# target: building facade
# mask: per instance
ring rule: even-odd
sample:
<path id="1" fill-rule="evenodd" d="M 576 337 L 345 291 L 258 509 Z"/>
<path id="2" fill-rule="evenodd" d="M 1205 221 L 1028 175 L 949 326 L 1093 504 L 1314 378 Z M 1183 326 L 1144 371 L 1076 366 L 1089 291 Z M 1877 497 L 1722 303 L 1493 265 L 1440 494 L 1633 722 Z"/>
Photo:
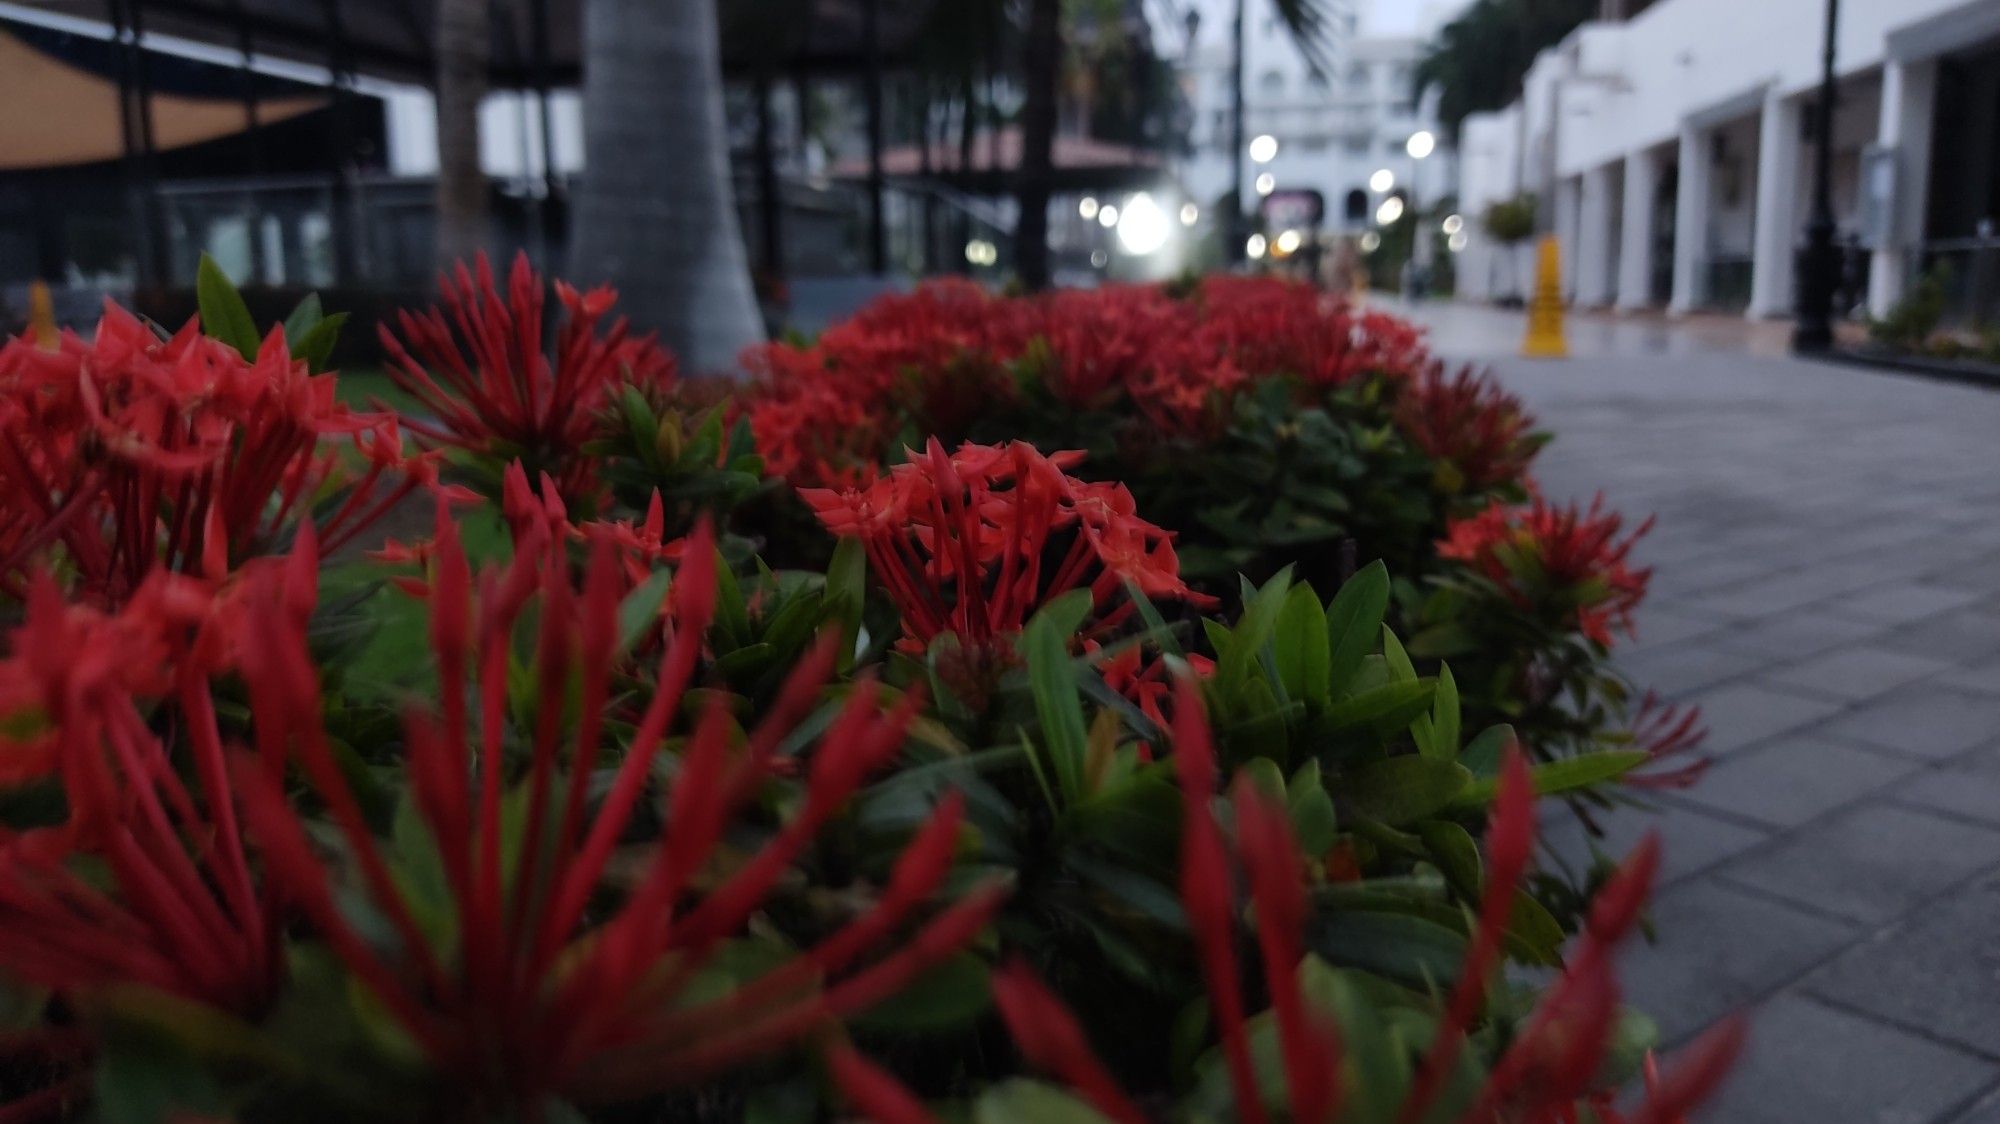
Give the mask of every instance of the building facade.
<path id="1" fill-rule="evenodd" d="M 1326 5 L 1330 21 L 1329 47 L 1317 71 L 1297 48 L 1270 0 L 1245 0 L 1245 140 L 1266 136 L 1277 140 L 1276 154 L 1267 161 L 1254 161 L 1249 152 L 1233 152 L 1232 117 L 1234 82 L 1233 21 L 1237 0 L 1197 0 L 1198 21 L 1181 76 L 1192 112 L 1191 149 L 1179 172 L 1187 192 L 1208 208 L 1230 190 L 1236 160 L 1244 163 L 1245 206 L 1255 206 L 1257 177 L 1267 173 L 1274 190 L 1316 189 L 1325 197 L 1329 230 L 1355 232 L 1366 228 L 1389 191 L 1428 203 L 1450 195 L 1456 174 L 1452 154 L 1442 143 L 1424 160 L 1413 159 L 1405 146 L 1417 132 L 1439 133 L 1432 99 L 1420 99 L 1414 76 L 1429 33 L 1454 4 L 1428 3 L 1413 24 L 1389 33 L 1368 0 L 1333 0 Z M 1385 190 L 1371 189 L 1371 178 L 1386 168 L 1393 183 Z"/>
<path id="2" fill-rule="evenodd" d="M 1493 202 L 1529 192 L 1539 199 L 1540 227 L 1562 238 L 1565 288 L 1577 305 L 1626 309 L 1727 310 L 1758 317 L 1785 316 L 1793 306 L 1795 255 L 1812 203 L 1816 107 L 1827 0 L 1654 0 L 1630 16 L 1587 23 L 1537 60 L 1515 105 L 1468 119 L 1461 137 L 1463 206 L 1474 217 Z M 1969 319 L 1992 314 L 2000 289 L 1990 274 L 2000 254 L 1994 227 L 2000 208 L 2000 0 L 1843 0 L 1835 40 L 1837 92 L 1830 161 L 1833 215 L 1849 263 L 1844 288 L 1859 307 L 1881 316 L 1926 270 L 1948 265 L 1955 309 Z M 1497 245 L 1475 218 L 1460 271 L 1462 292 L 1497 298 L 1518 292 L 1521 248 Z"/>

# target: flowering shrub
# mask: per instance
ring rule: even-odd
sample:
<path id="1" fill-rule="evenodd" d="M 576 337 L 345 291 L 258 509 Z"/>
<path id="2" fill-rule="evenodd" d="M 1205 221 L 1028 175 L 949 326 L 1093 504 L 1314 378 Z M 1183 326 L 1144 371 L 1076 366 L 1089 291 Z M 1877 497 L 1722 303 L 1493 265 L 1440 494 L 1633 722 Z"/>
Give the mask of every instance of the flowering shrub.
<path id="1" fill-rule="evenodd" d="M 518 267 L 508 302 L 466 273 L 462 409 L 409 422 L 433 452 L 380 457 L 401 490 L 436 485 L 433 533 L 385 546 L 365 573 L 398 587 L 374 597 L 320 596 L 321 524 L 204 566 L 154 565 L 110 597 L 46 548 L 22 555 L 23 611 L 0 669 L 0 989 L 27 1021 L 0 1056 L 1 1115 L 306 1120 L 864 1119 L 1611 1122 L 1669 1123 L 1714 1087 L 1738 1040 L 1728 1028 L 1655 1076 L 1645 1021 L 1622 1014 L 1609 952 L 1634 929 L 1658 855 L 1650 840 L 1619 868 L 1577 881 L 1536 866 L 1536 799 L 1613 800 L 1619 784 L 1685 780 L 1694 720 L 1648 700 L 1626 708 L 1601 660 L 1645 588 L 1622 526 L 1600 509 L 1505 508 L 1539 439 L 1491 383 L 1443 376 L 1402 328 L 1291 287 L 1241 282 L 1005 301 L 959 285 L 892 299 L 809 348 L 764 349 L 762 382 L 740 402 L 598 364 L 585 414 L 555 410 L 528 318 L 541 284 Z M 810 387 L 768 373 L 808 352 L 879 427 L 823 434 Z M 1202 532 L 1213 564 L 1234 534 L 1257 563 L 1223 603 L 1188 570 Z M 420 640 L 387 663 L 355 639 L 389 620 L 414 619 Z M 1027 423 L 1086 430 L 1076 446 L 977 435 Z M 1217 499 L 1176 535 L 1147 494 Z M 579 296 L 576 348 L 618 350 L 590 327 L 610 299 Z M 1289 493 L 1254 512 L 1218 502 L 1253 477 Z M 174 370 L 226 362 L 212 341 L 184 332 Z M 454 517 L 440 472 L 474 482 L 487 507 Z M 1372 544 L 1423 532 L 1400 583 Z M 761 478 L 766 456 L 810 483 L 793 496 Z M 1297 523 L 1301 495 L 1342 517 L 1337 529 Z M 748 553 L 813 535 L 776 569 Z M 1361 504 L 1322 479 L 1394 486 Z M 286 354 L 250 334 L 251 352 L 277 376 Z"/>

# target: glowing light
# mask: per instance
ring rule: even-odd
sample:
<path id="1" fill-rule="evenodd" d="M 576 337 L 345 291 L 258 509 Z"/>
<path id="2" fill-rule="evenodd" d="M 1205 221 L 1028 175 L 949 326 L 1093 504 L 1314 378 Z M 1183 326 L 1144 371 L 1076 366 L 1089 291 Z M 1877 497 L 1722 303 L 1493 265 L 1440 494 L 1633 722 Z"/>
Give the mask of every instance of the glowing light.
<path id="1" fill-rule="evenodd" d="M 1303 243 L 1302 235 L 1297 229 L 1287 229 L 1278 236 L 1275 245 L 1280 256 L 1289 255 L 1298 251 Z"/>
<path id="2" fill-rule="evenodd" d="M 1078 202 L 1078 212 L 1081 218 L 1088 220 L 1095 218 L 1099 212 L 1099 203 L 1093 196 L 1085 196 Z"/>
<path id="3" fill-rule="evenodd" d="M 1108 262 L 1109 256 L 1103 249 L 1093 250 L 1090 259 L 1092 266 L 1096 268 L 1103 268 Z"/>
<path id="4" fill-rule="evenodd" d="M 1140 192 L 1127 199 L 1116 228 L 1119 245 L 1128 253 L 1139 256 L 1150 254 L 1161 248 L 1170 237 L 1170 221 L 1148 193 Z"/>
<path id="5" fill-rule="evenodd" d="M 1463 230 L 1464 222 L 1463 217 L 1455 213 L 1444 217 L 1441 225 L 1442 231 L 1448 235 L 1457 235 Z"/>
<path id="6" fill-rule="evenodd" d="M 1362 235 L 1359 245 L 1363 253 L 1373 253 L 1380 247 L 1381 239 L 1379 233 L 1371 231 Z"/>
<path id="7" fill-rule="evenodd" d="M 1376 221 L 1382 225 L 1389 225 L 1394 223 L 1404 214 L 1405 206 L 1401 198 L 1391 197 L 1382 202 L 1378 207 L 1375 213 Z"/>
<path id="8" fill-rule="evenodd" d="M 1269 195 L 1274 191 L 1276 182 L 1273 174 L 1267 172 L 1259 174 L 1255 181 L 1255 191 L 1261 196 Z"/>
<path id="9" fill-rule="evenodd" d="M 998 262 L 998 248 L 991 242 L 981 239 L 973 239 L 966 244 L 965 251 L 966 260 L 972 265 L 991 266 Z"/>
<path id="10" fill-rule="evenodd" d="M 1181 206 L 1179 216 L 1182 226 L 1192 227 L 1199 219 L 1199 209 L 1195 203 L 1187 202 Z"/>
<path id="11" fill-rule="evenodd" d="M 1258 260 L 1264 258 L 1267 248 L 1267 240 L 1262 234 L 1252 234 L 1246 244 L 1246 252 L 1248 257 L 1253 260 Z"/>
<path id="12" fill-rule="evenodd" d="M 1406 143 L 1406 152 L 1413 159 L 1421 160 L 1429 156 L 1434 150 L 1436 146 L 1436 139 L 1433 133 L 1426 130 L 1413 134 Z"/>
<path id="13" fill-rule="evenodd" d="M 1395 177 L 1391 169 L 1383 168 L 1378 170 L 1372 174 L 1368 182 L 1369 189 L 1377 193 L 1386 193 L 1395 186 Z"/>
<path id="14" fill-rule="evenodd" d="M 1455 253 L 1464 251 L 1470 240 L 1465 232 L 1461 231 L 1450 235 L 1447 243 L 1449 250 Z"/>
<path id="15" fill-rule="evenodd" d="M 1279 142 L 1274 136 L 1267 134 L 1256 136 L 1248 145 L 1249 157 L 1257 164 L 1267 163 L 1274 159 L 1279 150 Z"/>
<path id="16" fill-rule="evenodd" d="M 1097 212 L 1097 220 L 1102 227 L 1108 228 L 1114 228 L 1118 223 L 1120 213 L 1117 206 L 1110 204 L 1103 204 Z"/>

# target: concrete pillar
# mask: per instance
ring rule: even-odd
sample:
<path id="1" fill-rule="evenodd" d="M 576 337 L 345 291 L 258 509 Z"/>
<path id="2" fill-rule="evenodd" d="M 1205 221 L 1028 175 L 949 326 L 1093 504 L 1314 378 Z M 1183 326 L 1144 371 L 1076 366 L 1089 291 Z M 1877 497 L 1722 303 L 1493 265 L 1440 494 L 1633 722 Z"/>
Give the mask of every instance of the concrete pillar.
<path id="1" fill-rule="evenodd" d="M 1895 177 L 1891 214 L 1882 244 L 1875 247 L 1872 257 L 1868 305 L 1871 314 L 1880 318 L 1903 296 L 1916 263 L 1918 246 L 1923 236 L 1924 211 L 1932 153 L 1932 128 L 1937 72 L 1936 59 L 1912 60 L 1889 59 L 1884 65 L 1878 145 L 1894 154 Z"/>
<path id="2" fill-rule="evenodd" d="M 1617 233 L 1612 227 L 1612 166 L 1607 164 L 1589 170 L 1582 176 L 1577 235 L 1571 254 L 1576 263 L 1575 304 L 1585 307 L 1601 307 L 1611 303 L 1614 295 L 1612 269 L 1613 252 Z"/>
<path id="3" fill-rule="evenodd" d="M 1800 225 L 1793 205 L 1798 193 L 1798 177 L 1804 172 L 1801 157 L 1802 101 L 1784 98 L 1774 84 L 1766 93 L 1760 118 L 1751 296 L 1746 315 L 1752 319 L 1779 317 L 1792 312 L 1795 253 Z"/>
<path id="4" fill-rule="evenodd" d="M 1566 302 L 1574 299 L 1577 270 L 1577 236 L 1580 205 L 1580 189 L 1577 177 L 1562 177 L 1555 181 L 1553 203 L 1552 230 L 1558 238 L 1561 291 Z"/>
<path id="5" fill-rule="evenodd" d="M 1686 315 L 1700 307 L 1706 296 L 1706 254 L 1710 208 L 1710 174 L 1709 131 L 1691 123 L 1684 123 L 1680 133 L 1674 240 L 1673 279 L 1669 312 Z"/>
<path id="6" fill-rule="evenodd" d="M 1661 157 L 1656 151 L 1641 150 L 1630 153 L 1625 160 L 1624 187 L 1617 287 L 1617 308 L 1622 311 L 1644 309 L 1651 304 L 1651 285 L 1655 198 L 1661 173 Z"/>

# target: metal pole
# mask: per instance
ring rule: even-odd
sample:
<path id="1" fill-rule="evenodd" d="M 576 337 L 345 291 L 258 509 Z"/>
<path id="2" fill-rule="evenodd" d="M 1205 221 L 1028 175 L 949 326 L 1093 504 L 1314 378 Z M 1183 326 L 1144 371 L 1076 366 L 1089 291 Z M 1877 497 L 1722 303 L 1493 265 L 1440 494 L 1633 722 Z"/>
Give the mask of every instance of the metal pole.
<path id="1" fill-rule="evenodd" d="M 262 236 L 262 216 L 256 192 L 256 182 L 264 173 L 264 158 L 254 62 L 253 32 L 241 0 L 231 0 L 231 13 L 237 24 L 239 57 L 238 75 L 245 123 L 244 142 L 248 182 L 242 194 L 242 204 L 248 229 L 252 282 L 269 285 L 273 281 Z"/>
<path id="2" fill-rule="evenodd" d="M 1244 164 L 1247 149 L 1245 91 L 1246 45 L 1246 0 L 1235 0 L 1232 31 L 1233 46 L 1231 126 L 1231 192 L 1230 209 L 1223 225 L 1230 243 L 1224 247 L 1224 261 L 1243 261 L 1247 240 L 1243 212 L 1244 188 Z"/>
<path id="3" fill-rule="evenodd" d="M 341 0 L 322 0 L 323 15 L 327 26 L 327 59 L 332 97 L 333 153 L 336 163 L 331 185 L 330 222 L 332 233 L 333 284 L 338 285 L 352 284 L 357 278 L 357 224 L 353 213 L 354 195 L 353 79 L 344 22 L 339 9 Z"/>
<path id="4" fill-rule="evenodd" d="M 883 156 L 884 139 L 882 69 L 880 46 L 880 0 L 863 0 L 865 52 L 865 90 L 868 155 L 869 259 L 872 273 L 880 277 L 888 272 L 887 226 Z"/>
<path id="5" fill-rule="evenodd" d="M 1827 0 L 1820 92 L 1814 122 L 1813 210 L 1806 231 L 1806 244 L 1799 257 L 1797 321 L 1792 342 L 1795 352 L 1819 352 L 1829 350 L 1833 344 L 1832 309 L 1834 294 L 1839 282 L 1839 252 L 1834 242 L 1835 226 L 1831 200 L 1831 152 L 1833 141 L 1833 120 L 1837 102 L 1835 63 L 1838 0 Z"/>

